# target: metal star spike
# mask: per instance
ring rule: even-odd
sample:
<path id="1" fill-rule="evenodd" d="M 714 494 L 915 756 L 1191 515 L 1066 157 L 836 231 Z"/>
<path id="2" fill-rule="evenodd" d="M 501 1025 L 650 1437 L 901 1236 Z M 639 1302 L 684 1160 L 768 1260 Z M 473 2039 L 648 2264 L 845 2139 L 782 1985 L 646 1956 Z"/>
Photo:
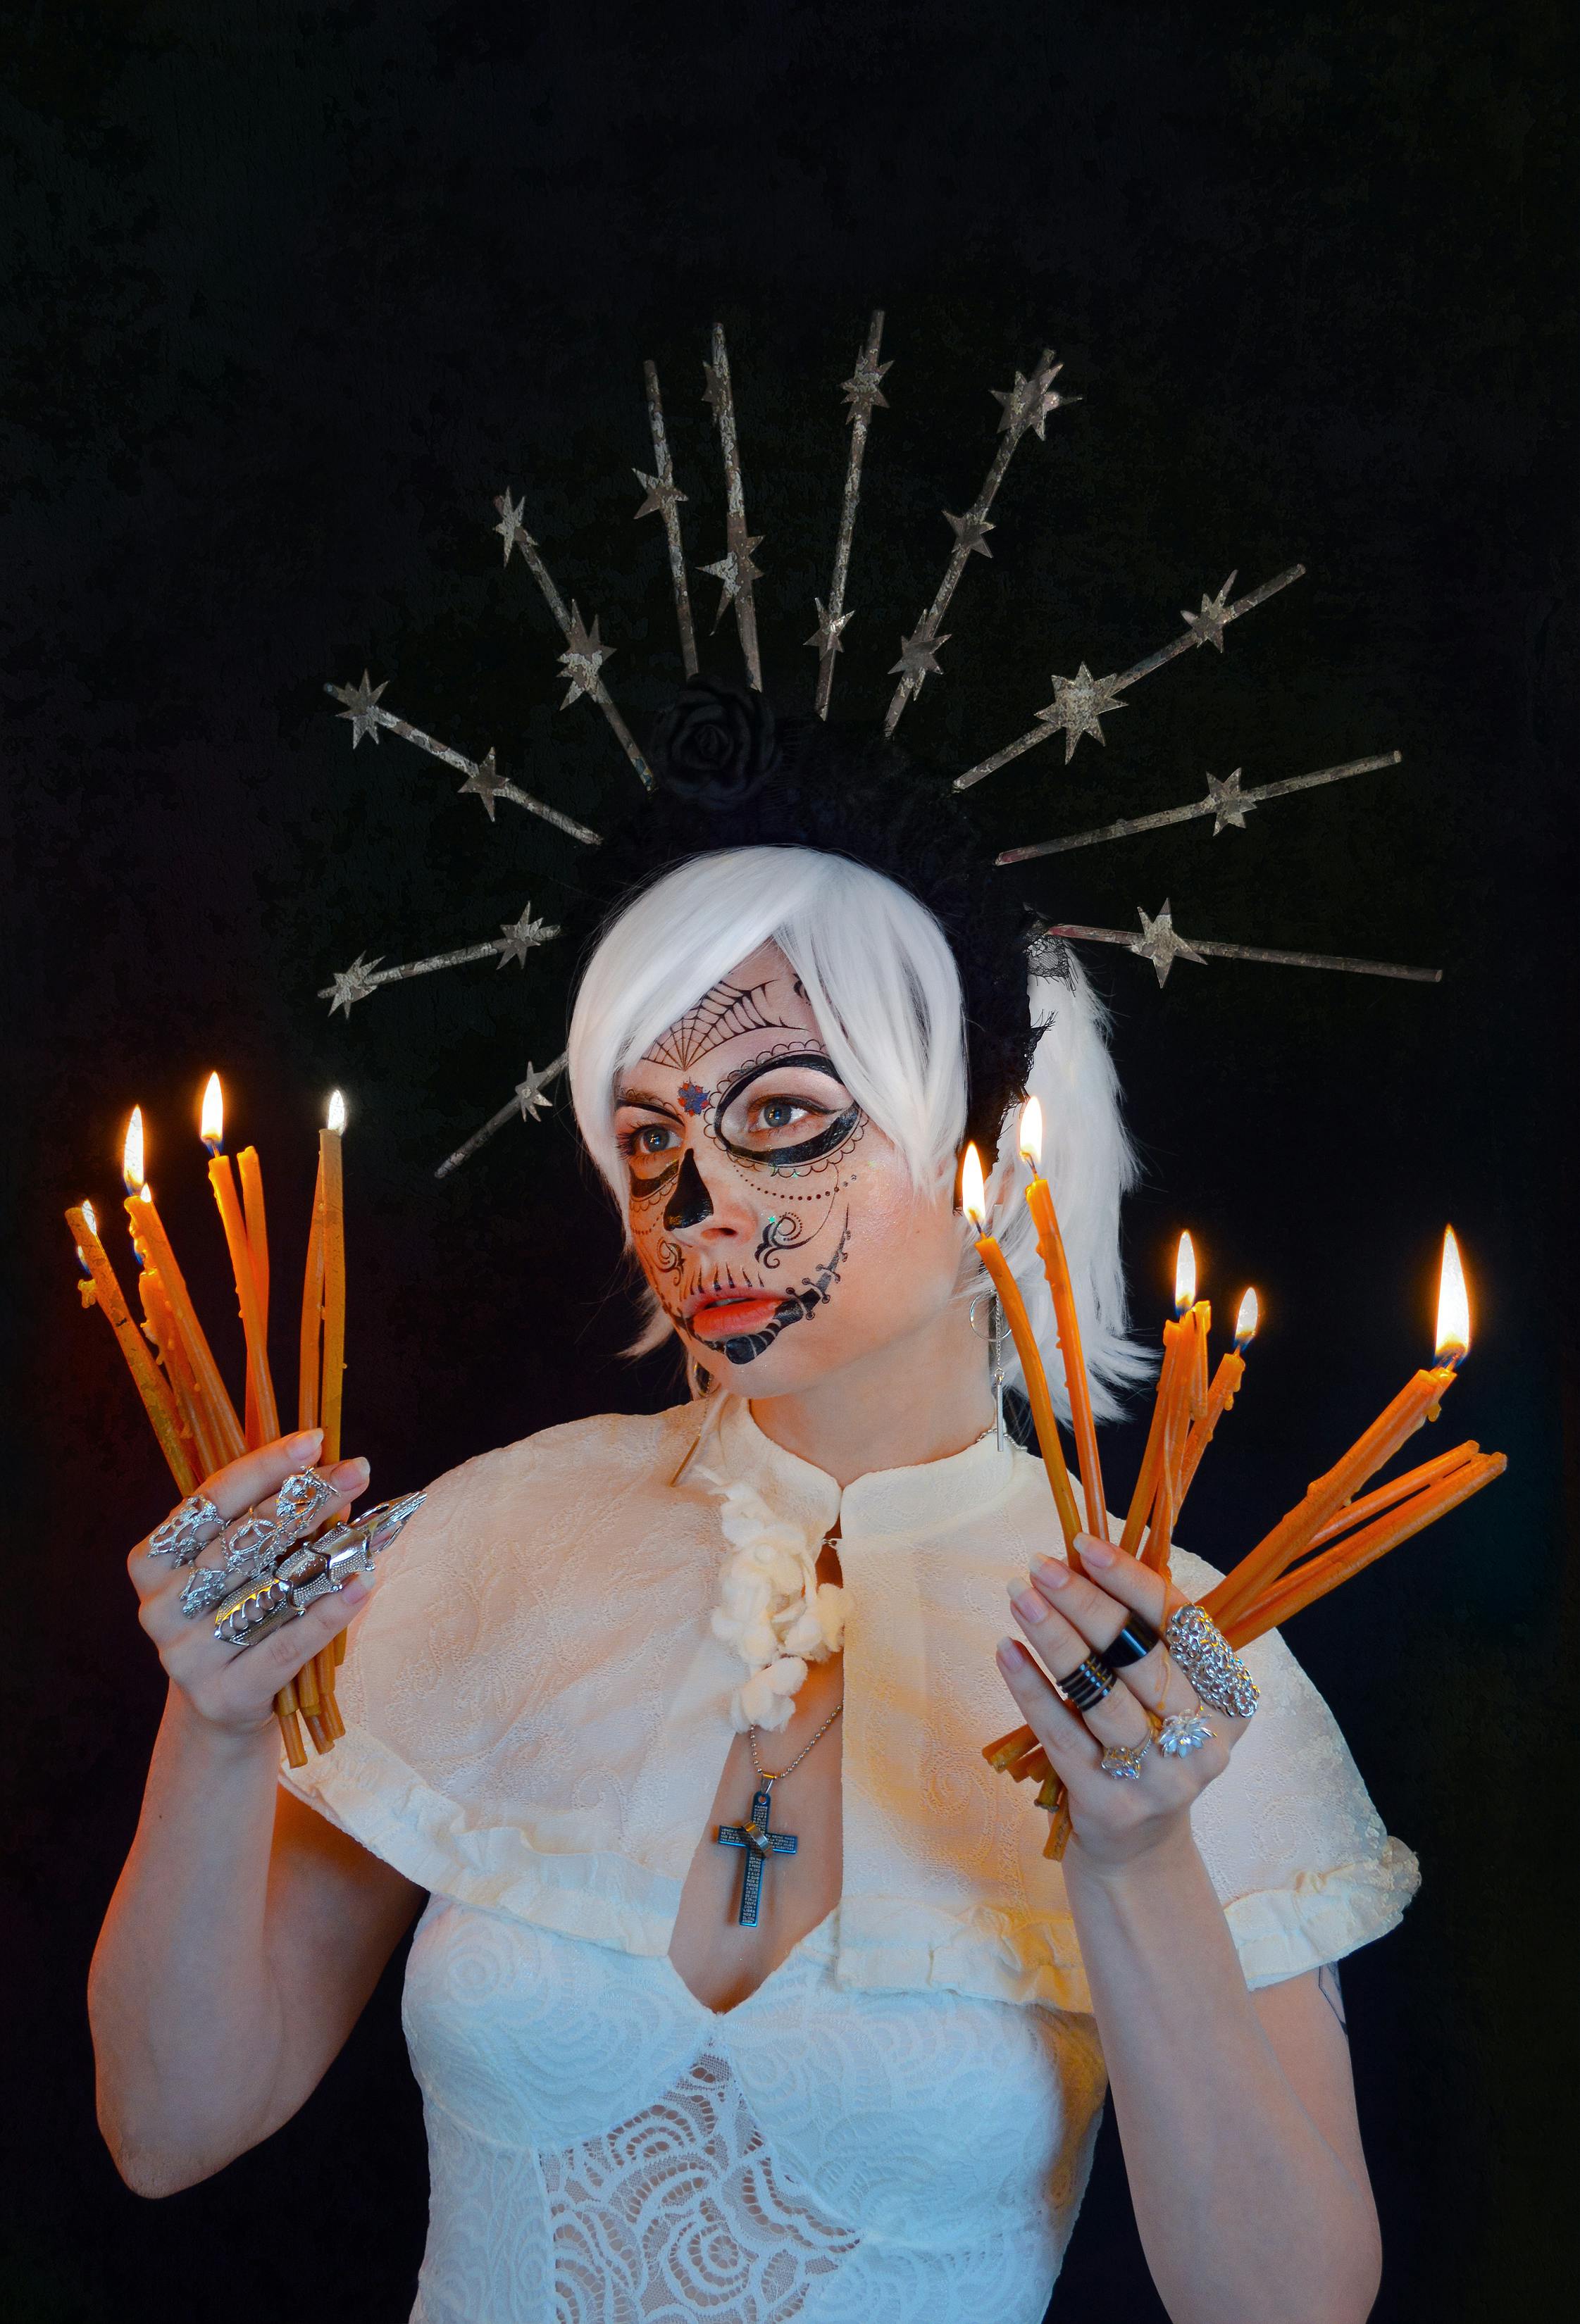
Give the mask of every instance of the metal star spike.
<path id="1" fill-rule="evenodd" d="M 524 1080 L 518 1084 L 511 1099 L 476 1131 L 435 1169 L 435 1178 L 444 1178 L 466 1161 L 513 1118 L 531 1119 L 546 1108 L 548 1102 L 543 1093 L 550 1083 L 564 1071 L 568 1062 L 567 1054 L 563 1053 L 540 1073 L 530 1065 Z"/>
<path id="2" fill-rule="evenodd" d="M 662 517 L 685 673 L 688 678 L 696 676 L 698 666 L 678 505 L 687 497 L 675 484 L 656 367 L 650 359 L 643 364 L 644 379 L 657 472 L 656 477 L 635 470 L 648 494 L 636 514 L 638 518 L 653 512 Z"/>
<path id="3" fill-rule="evenodd" d="M 1421 982 L 1440 982 L 1443 972 L 1357 958 L 1253 946 L 1206 939 L 1187 940 L 1174 927 L 1170 906 L 1167 899 L 1155 918 L 1137 908 L 1143 932 L 1065 924 L 1050 924 L 1042 930 L 1032 950 L 1050 940 L 1101 943 L 1120 945 L 1151 961 L 1161 986 L 1177 957 L 1205 964 L 1210 959 L 1232 959 L 1279 966 L 1310 968 Z"/>
<path id="4" fill-rule="evenodd" d="M 492 746 L 481 762 L 473 761 L 377 705 L 388 681 L 373 689 L 365 670 L 360 687 L 353 687 L 327 683 L 325 691 L 348 706 L 341 714 L 352 721 L 354 748 L 365 731 L 376 743 L 380 728 L 389 731 L 466 775 L 460 791 L 478 795 L 492 822 L 498 798 L 505 798 L 588 846 L 601 844 L 601 835 L 499 776 Z"/>
<path id="5" fill-rule="evenodd" d="M 352 1005 L 368 997 L 382 985 L 496 956 L 501 968 L 510 960 L 523 967 L 527 952 L 559 936 L 559 928 L 532 917 L 530 903 L 515 923 L 504 924 L 502 936 L 383 970 L 377 965 L 380 955 L 370 961 L 361 954 L 347 971 L 337 974 L 330 987 L 321 989 L 319 997 L 329 1001 L 331 1015 L 341 1010 L 348 1018 Z"/>
<path id="6" fill-rule="evenodd" d="M 843 383 L 851 437 L 827 607 L 815 597 L 818 628 L 805 643 L 817 649 L 820 662 L 816 700 L 817 715 L 827 720 L 831 696 L 835 655 L 843 649 L 842 631 L 852 616 L 844 601 L 860 491 L 860 478 L 873 407 L 888 408 L 878 384 L 892 364 L 877 361 L 883 326 L 883 310 L 876 310 L 872 317 L 867 339 L 856 360 L 853 376 Z"/>
<path id="7" fill-rule="evenodd" d="M 1065 764 L 1071 762 L 1077 742 L 1085 735 L 1090 735 L 1101 744 L 1104 742 L 1100 718 L 1127 706 L 1115 699 L 1120 681 L 1113 675 L 1095 679 L 1083 661 L 1073 679 L 1054 677 L 1054 702 L 1037 713 L 1038 720 L 1051 732 L 1062 730 L 1065 734 Z"/>
<path id="8" fill-rule="evenodd" d="M 502 521 L 493 528 L 504 540 L 504 562 L 508 566 L 513 550 L 520 551 L 567 642 L 567 651 L 559 658 L 572 684 L 560 706 L 565 708 L 584 694 L 597 705 L 644 787 L 651 788 L 655 779 L 599 675 L 599 666 L 613 650 L 599 644 L 596 617 L 590 637 L 574 604 L 568 608 L 538 551 L 537 543 L 522 523 L 524 499 L 513 500 L 508 488 L 494 501 Z"/>
<path id="9" fill-rule="evenodd" d="M 1185 633 L 1123 672 L 1094 681 L 1083 661 L 1075 681 L 1055 678 L 1056 698 L 1049 709 L 1038 713 L 1038 724 L 955 779 L 956 790 L 968 788 L 1062 729 L 1067 736 L 1065 761 L 1067 766 L 1083 733 L 1104 740 L 1096 717 L 1119 706 L 1114 698 L 1150 674 L 1206 642 L 1223 651 L 1223 630 L 1230 622 L 1261 604 L 1303 576 L 1305 567 L 1298 564 L 1233 603 L 1226 602 L 1235 576 L 1233 573 L 1216 597 L 1203 596 L 1200 614 L 1184 613 Z M 1083 687 L 1100 696 L 1086 723 L 1071 725 L 1064 714 L 1067 699 L 1074 715 L 1081 715 Z"/>
<path id="10" fill-rule="evenodd" d="M 919 660 L 914 650 L 918 640 L 929 635 L 935 647 L 945 641 L 939 629 L 971 553 L 986 549 L 981 536 L 989 529 L 988 514 L 1017 446 L 1028 431 L 1044 438 L 1046 419 L 1051 411 L 1076 399 L 1060 397 L 1050 384 L 1062 366 L 1055 361 L 1052 349 L 1044 349 L 1039 363 L 1030 380 L 1017 371 L 1012 390 L 991 392 L 1003 407 L 999 426 L 1002 440 L 978 495 L 964 516 L 947 519 L 956 530 L 955 544 L 938 590 L 912 636 L 902 643 L 901 659 L 890 674 L 899 673 L 901 680 L 885 715 L 884 733 L 892 735 L 906 706 L 930 674 L 938 673 L 937 661 Z"/>
<path id="11" fill-rule="evenodd" d="M 1240 768 L 1223 779 L 1206 774 L 1206 798 L 1179 807 L 1128 818 L 1065 837 L 1008 849 L 995 858 L 996 864 L 1004 866 L 1115 840 L 1211 816 L 1215 837 L 1226 828 L 1244 829 L 1246 815 L 1267 801 L 1367 773 L 1388 770 L 1401 763 L 1401 752 L 1394 751 L 1243 790 Z"/>

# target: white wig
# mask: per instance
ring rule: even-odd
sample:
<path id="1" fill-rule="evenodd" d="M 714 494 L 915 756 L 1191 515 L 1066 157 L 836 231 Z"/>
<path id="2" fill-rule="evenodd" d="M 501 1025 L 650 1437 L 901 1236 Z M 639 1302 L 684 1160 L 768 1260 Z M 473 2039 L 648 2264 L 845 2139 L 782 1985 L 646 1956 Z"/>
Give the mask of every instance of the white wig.
<path id="1" fill-rule="evenodd" d="M 802 847 L 753 846 L 695 857 L 656 880 L 614 917 L 590 955 L 579 982 L 568 1035 L 568 1072 L 577 1120 L 588 1150 L 624 1210 L 626 1177 L 612 1125 L 616 1077 L 685 1012 L 766 941 L 775 941 L 799 978 L 839 1074 L 864 1111 L 901 1152 L 918 1187 L 937 1188 L 952 1181 L 968 1108 L 961 977 L 940 924 L 919 900 L 880 872 L 844 856 Z M 1059 1213 L 1096 1413 L 1111 1417 L 1118 1408 L 1111 1388 L 1144 1374 L 1150 1360 L 1127 1341 L 1120 1237 L 1120 1202 L 1138 1174 L 1124 1128 L 1101 1006 L 1072 955 L 1065 975 L 1030 978 L 1031 1022 L 1042 1028 L 1027 1086 L 1041 1101 L 1045 1127 L 1043 1166 Z M 1052 1310 L 1022 1193 L 1029 1173 L 1016 1152 L 1015 1120 L 1006 1118 L 989 1187 L 991 1222 L 1020 1285 L 1044 1356 L 1055 1405 L 1068 1417 Z M 640 1350 L 660 1345 L 671 1327 L 655 1303 Z M 1008 1379 L 1020 1381 L 1012 1350 Z"/>

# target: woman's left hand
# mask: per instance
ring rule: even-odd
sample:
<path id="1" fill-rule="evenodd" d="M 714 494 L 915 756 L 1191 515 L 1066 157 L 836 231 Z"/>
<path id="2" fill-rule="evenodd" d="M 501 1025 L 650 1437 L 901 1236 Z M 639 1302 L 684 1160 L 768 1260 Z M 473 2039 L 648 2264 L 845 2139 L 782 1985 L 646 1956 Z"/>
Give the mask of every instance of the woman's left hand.
<path id="1" fill-rule="evenodd" d="M 1084 1856 L 1095 1865 L 1123 1866 L 1187 1831 L 1190 1805 L 1224 1770 L 1247 1721 L 1203 1706 L 1190 1681 L 1161 1643 L 1119 1671 L 1113 1690 L 1081 1716 L 1060 1698 L 1044 1672 L 1063 1683 L 1090 1653 L 1101 1654 L 1117 1638 L 1131 1613 L 1140 1614 L 1159 1633 L 1184 1598 L 1165 1578 L 1113 1546 L 1081 1535 L 1076 1545 L 1086 1575 L 1049 1556 L 1034 1561 L 1030 1580 L 1012 1591 L 1012 1609 L 1036 1657 L 1012 1638 L 1001 1641 L 996 1659 L 1010 1691 L 1067 1790 L 1072 1825 Z M 1166 1754 L 1157 1740 L 1160 1722 L 1198 1712 L 1211 1731 L 1208 1739 L 1183 1751 Z M 1134 1777 L 1102 1772 L 1104 1750 L 1133 1750 L 1150 1740 Z"/>

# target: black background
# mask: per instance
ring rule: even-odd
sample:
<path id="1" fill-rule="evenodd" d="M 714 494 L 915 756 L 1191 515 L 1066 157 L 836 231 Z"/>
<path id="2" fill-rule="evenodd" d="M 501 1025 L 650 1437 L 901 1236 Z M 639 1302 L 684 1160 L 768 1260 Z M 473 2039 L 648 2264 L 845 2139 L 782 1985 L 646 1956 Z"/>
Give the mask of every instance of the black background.
<path id="1" fill-rule="evenodd" d="M 349 1444 L 387 1494 L 528 1429 L 674 1393 L 662 1362 L 632 1371 L 615 1237 L 562 1119 L 512 1126 L 455 1179 L 432 1166 L 560 1045 L 566 961 L 541 953 L 385 991 L 336 1020 L 314 997 L 361 948 L 394 960 L 485 936 L 529 898 L 551 917 L 574 904 L 578 851 L 508 806 L 492 829 L 453 776 L 396 741 L 356 750 L 320 690 L 370 666 L 396 710 L 604 828 L 635 809 L 636 786 L 585 703 L 561 714 L 558 637 L 519 563 L 503 573 L 491 497 L 509 480 L 546 557 L 618 650 L 608 681 L 640 733 L 678 672 L 656 520 L 631 522 L 649 465 L 640 362 L 659 363 L 696 563 L 723 550 L 721 488 L 699 396 L 708 326 L 730 329 L 771 691 L 808 701 L 845 453 L 838 382 L 885 309 L 890 408 L 874 421 L 836 705 L 878 714 L 963 508 L 993 456 L 989 393 L 1054 343 L 1082 401 L 1022 446 L 906 735 L 952 772 L 998 746 L 1048 697 L 1049 672 L 1117 669 L 1165 641 L 1203 591 L 1299 559 L 1309 576 L 1229 634 L 1147 682 L 1067 772 L 1041 750 L 973 795 L 995 846 L 1198 798 L 1205 769 L 1252 783 L 1398 745 L 1402 767 L 1265 808 L 1242 835 L 1197 824 L 1030 869 L 1027 897 L 1057 918 L 1132 926 L 1168 894 L 1186 933 L 1442 965 L 1442 987 L 1087 955 L 1115 1014 L 1115 1042 L 1148 1182 L 1129 1214 L 1137 1314 L 1160 1317 L 1172 1240 L 1196 1230 L 1220 1316 L 1249 1277 L 1269 1323 L 1192 1506 L 1190 1538 L 1227 1559 L 1382 1403 L 1428 1349 L 1436 1246 L 1446 1216 L 1459 1229 L 1476 1291 L 1477 1343 L 1437 1438 L 1509 1452 L 1492 1492 L 1300 1621 L 1293 1639 L 1335 1705 L 1390 1827 L 1419 1850 L 1426 1884 L 1401 1930 L 1345 1970 L 1361 2104 L 1389 2245 L 1381 2318 L 1555 2312 L 1554 2245 L 1568 2237 L 1549 2161 L 1571 2114 L 1572 1659 L 1564 1657 L 1561 1370 L 1573 1341 L 1568 885 L 1572 198 L 1561 10 L 148 8 L 8 10 L 7 790 L 17 872 L 6 1148 L 23 1328 L 7 1334 L 7 1880 L 11 2064 L 0 2300 L 9 2316 L 404 2316 L 424 2228 L 418 2101 L 398 2038 L 398 1963 L 327 2083 L 295 2123 L 209 2185 L 157 2207 L 126 2194 L 94 2135 L 82 1990 L 162 1695 L 123 1575 L 122 1553 L 170 1496 L 109 1334 L 79 1308 L 60 1209 L 89 1193 L 126 1273 L 115 1159 L 126 1111 L 141 1102 L 152 1176 L 222 1356 L 237 1371 L 239 1338 L 191 1110 L 217 1064 L 273 1213 L 277 1375 L 292 1380 L 314 1127 L 333 1083 L 348 1091 Z M 1156 2315 L 1110 2134 L 1051 2314 Z"/>

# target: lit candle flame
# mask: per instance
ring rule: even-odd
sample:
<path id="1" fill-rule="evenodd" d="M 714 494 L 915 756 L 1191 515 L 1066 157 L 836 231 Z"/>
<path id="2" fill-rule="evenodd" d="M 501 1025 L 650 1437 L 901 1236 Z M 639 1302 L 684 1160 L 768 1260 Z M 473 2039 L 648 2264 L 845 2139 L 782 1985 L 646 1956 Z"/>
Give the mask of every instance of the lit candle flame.
<path id="1" fill-rule="evenodd" d="M 1042 1110 L 1039 1100 L 1034 1095 L 1027 1100 L 1021 1115 L 1018 1149 L 1036 1172 L 1040 1170 L 1043 1133 Z"/>
<path id="2" fill-rule="evenodd" d="M 1182 1315 L 1194 1305 L 1197 1295 L 1197 1267 L 1193 1243 L 1188 1231 L 1181 1233 L 1178 1246 L 1175 1278 L 1175 1302 L 1178 1314 Z"/>
<path id="3" fill-rule="evenodd" d="M 134 1108 L 128 1124 L 124 1144 L 122 1167 L 124 1182 L 129 1194 L 137 1192 L 144 1185 L 144 1141 L 143 1118 L 140 1106 Z"/>
<path id="4" fill-rule="evenodd" d="M 97 1235 L 97 1223 L 96 1213 L 90 1201 L 85 1200 L 80 1206 L 81 1212 L 91 1232 Z"/>
<path id="5" fill-rule="evenodd" d="M 961 1207 L 965 1214 L 980 1231 L 985 1224 L 986 1209 L 984 1176 L 979 1154 L 974 1143 L 968 1142 L 962 1157 L 960 1188 Z"/>
<path id="6" fill-rule="evenodd" d="M 200 1138 L 211 1155 L 217 1154 L 223 1146 L 224 1128 L 224 1105 L 222 1086 L 217 1072 L 210 1074 L 203 1093 L 200 1119 Z"/>
<path id="7" fill-rule="evenodd" d="M 1467 1289 L 1456 1239 L 1451 1227 L 1446 1228 L 1440 1273 L 1436 1342 L 1436 1360 L 1438 1364 L 1457 1363 L 1467 1351 L 1470 1342 L 1470 1319 Z"/>
<path id="8" fill-rule="evenodd" d="M 1258 1296 L 1254 1288 L 1250 1286 L 1244 1293 L 1238 1312 L 1235 1331 L 1236 1350 L 1243 1349 L 1254 1336 L 1259 1326 L 1260 1314 Z"/>
<path id="9" fill-rule="evenodd" d="M 346 1118 L 346 1102 L 341 1092 L 337 1088 L 330 1095 L 327 1116 L 327 1126 L 330 1131 L 339 1134 L 344 1132 Z"/>

